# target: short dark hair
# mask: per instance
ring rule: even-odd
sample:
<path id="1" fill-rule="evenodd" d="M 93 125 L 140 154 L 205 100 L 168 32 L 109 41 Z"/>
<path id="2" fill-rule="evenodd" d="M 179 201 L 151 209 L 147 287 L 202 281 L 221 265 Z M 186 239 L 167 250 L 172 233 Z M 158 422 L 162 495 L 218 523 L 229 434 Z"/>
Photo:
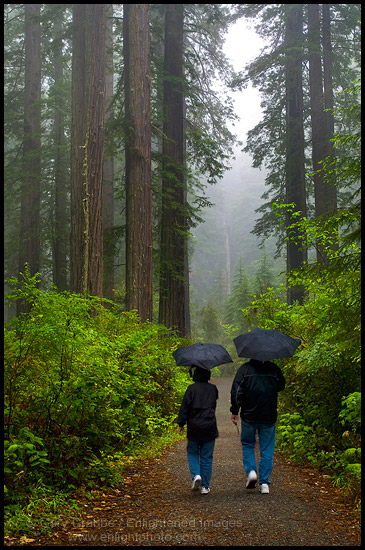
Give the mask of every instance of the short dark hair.
<path id="1" fill-rule="evenodd" d="M 210 370 L 205 369 L 198 366 L 196 366 L 195 369 L 193 376 L 193 380 L 196 382 L 202 381 L 206 381 L 210 379 L 211 375 L 211 374 Z"/>

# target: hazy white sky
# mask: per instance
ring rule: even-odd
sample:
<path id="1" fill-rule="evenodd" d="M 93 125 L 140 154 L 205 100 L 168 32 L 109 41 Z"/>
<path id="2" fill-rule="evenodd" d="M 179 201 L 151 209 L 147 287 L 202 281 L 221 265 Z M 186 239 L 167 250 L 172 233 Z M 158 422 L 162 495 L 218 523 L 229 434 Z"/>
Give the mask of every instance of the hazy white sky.
<path id="1" fill-rule="evenodd" d="M 235 70 L 242 70 L 246 64 L 258 56 L 264 44 L 262 38 L 258 36 L 254 29 L 249 27 L 253 26 L 242 18 L 236 22 L 229 30 L 224 47 L 224 51 L 230 59 Z M 259 121 L 261 117 L 260 100 L 259 92 L 250 85 L 241 92 L 232 93 L 235 103 L 235 109 L 241 120 L 235 124 L 234 131 L 239 135 L 241 140 L 245 141 L 245 136 L 248 130 L 252 129 Z"/>

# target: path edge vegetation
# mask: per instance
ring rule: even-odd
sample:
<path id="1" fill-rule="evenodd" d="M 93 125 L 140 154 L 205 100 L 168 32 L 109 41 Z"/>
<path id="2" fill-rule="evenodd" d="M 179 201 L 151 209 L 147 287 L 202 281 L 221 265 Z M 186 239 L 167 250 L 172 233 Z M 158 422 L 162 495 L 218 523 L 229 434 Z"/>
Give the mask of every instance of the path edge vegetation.
<path id="1" fill-rule="evenodd" d="M 301 345 L 292 359 L 278 361 L 284 372 L 288 388 L 280 394 L 277 445 L 282 455 L 297 464 L 309 464 L 330 476 L 333 483 L 353 505 L 356 511 L 361 511 L 361 203 L 359 183 L 361 179 L 361 106 L 357 103 L 354 107 L 342 109 L 342 116 L 350 116 L 357 121 L 356 130 L 351 134 L 338 132 L 332 140 L 335 154 L 326 158 L 319 169 L 324 180 L 331 178 L 348 190 L 351 200 L 348 205 L 311 220 L 295 209 L 295 204 L 273 204 L 273 211 L 283 225 L 289 214 L 295 220 L 287 229 L 287 239 L 295 239 L 301 248 L 317 250 L 317 258 L 305 261 L 302 266 L 287 273 L 287 286 L 304 288 L 305 302 L 286 303 L 287 287 L 269 288 L 251 301 L 250 305 L 242 310 L 249 326 L 281 330 L 288 335 L 301 339 Z M 358 94 L 361 88 L 360 79 L 345 93 Z"/>
<path id="2" fill-rule="evenodd" d="M 21 284 L 17 279 L 9 281 L 13 289 L 7 296 L 8 300 L 24 300 L 30 309 L 5 325 L 5 534 L 39 534 L 49 530 L 52 518 L 78 514 L 77 495 L 91 496 L 93 490 L 117 486 L 123 478 L 123 469 L 149 449 L 154 454 L 177 439 L 172 423 L 189 379 L 185 369 L 177 369 L 171 352 L 186 342 L 161 325 L 140 321 L 136 312 L 121 312 L 115 304 L 111 310 L 98 297 L 37 289 L 38 278 L 25 271 Z M 270 328 L 279 328 L 302 339 L 302 345 L 295 358 L 280 361 L 288 384 L 281 397 L 278 427 L 278 451 L 294 463 L 308 463 L 331 476 L 333 481 L 353 502 L 356 509 L 360 508 L 360 415 L 361 393 L 354 390 L 359 384 L 358 327 L 353 327 L 351 340 L 345 343 L 338 337 L 357 316 L 343 317 L 338 308 L 339 288 L 319 286 L 316 294 L 303 305 L 288 306 L 273 290 L 260 296 L 244 312 L 250 323 Z M 343 278 L 341 296 L 344 300 L 350 291 Z"/>
<path id="3" fill-rule="evenodd" d="M 47 291 L 38 289 L 39 274 L 32 276 L 26 268 L 20 282 L 15 278 L 8 281 L 12 289 L 6 296 L 7 300 L 21 300 L 28 310 L 6 324 L 4 333 L 5 373 L 4 465 L 5 469 L 5 534 L 33 533 L 38 534 L 49 530 L 50 520 L 62 514 L 78 514 L 77 497 L 118 485 L 123 478 L 123 469 L 142 456 L 156 456 L 179 438 L 173 421 L 189 380 L 186 369 L 176 367 L 171 351 L 187 342 L 164 326 L 141 321 L 136 311 L 123 312 L 114 302 L 84 295 L 58 291 L 53 287 Z"/>

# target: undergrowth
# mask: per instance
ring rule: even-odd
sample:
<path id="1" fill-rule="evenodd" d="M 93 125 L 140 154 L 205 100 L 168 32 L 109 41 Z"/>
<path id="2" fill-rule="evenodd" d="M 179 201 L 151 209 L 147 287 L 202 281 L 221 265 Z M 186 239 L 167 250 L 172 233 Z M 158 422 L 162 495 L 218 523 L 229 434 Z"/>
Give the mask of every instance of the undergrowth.
<path id="1" fill-rule="evenodd" d="M 77 502 L 72 495 L 83 487 L 86 491 L 105 486 L 114 487 L 123 479 L 123 469 L 136 456 L 142 456 L 146 449 L 154 453 L 177 437 L 173 423 L 189 380 L 186 369 L 176 366 L 172 353 L 178 346 L 187 344 L 164 326 L 141 322 L 136 312 L 122 312 L 97 298 L 53 290 L 42 291 L 37 288 L 37 276 L 31 277 L 26 270 L 22 283 L 11 279 L 12 290 L 6 298 L 10 300 L 22 300 L 29 309 L 5 326 L 5 418 L 4 422 L 5 512 L 5 534 L 28 531 L 31 524 L 38 533 L 48 524 L 53 514 L 77 512 Z M 39 518 L 43 514 L 48 520 L 42 523 Z"/>

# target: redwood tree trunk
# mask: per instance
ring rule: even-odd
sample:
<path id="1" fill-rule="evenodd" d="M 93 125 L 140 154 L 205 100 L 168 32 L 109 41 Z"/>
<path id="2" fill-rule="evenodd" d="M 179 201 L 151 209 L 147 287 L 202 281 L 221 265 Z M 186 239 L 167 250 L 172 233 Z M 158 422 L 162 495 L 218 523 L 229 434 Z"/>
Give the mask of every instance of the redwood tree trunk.
<path id="1" fill-rule="evenodd" d="M 71 228 L 70 251 L 70 292 L 82 292 L 84 279 L 85 233 L 86 227 L 83 207 L 84 191 L 82 183 L 85 152 L 85 127 L 86 123 L 85 116 L 85 75 L 86 67 L 85 63 L 86 39 L 85 27 L 86 23 L 86 4 L 74 4 L 73 11 L 72 69 L 71 108 L 72 113 L 71 130 Z"/>
<path id="2" fill-rule="evenodd" d="M 72 119 L 71 142 L 71 292 L 86 292 L 92 295 L 102 297 L 103 271 L 102 196 L 103 163 L 104 153 L 105 51 L 105 4 L 75 4 L 74 9 L 74 28 L 72 78 Z"/>
<path id="3" fill-rule="evenodd" d="M 24 273 L 24 265 L 27 261 L 31 275 L 40 271 L 40 255 L 41 251 L 40 240 L 40 201 L 41 179 L 41 158 L 40 154 L 41 140 L 41 108 L 40 104 L 41 94 L 41 58 L 40 41 L 41 37 L 40 18 L 40 4 L 25 4 L 25 80 L 24 103 L 24 132 L 23 155 L 23 178 L 21 194 L 20 228 L 19 241 L 19 271 Z M 17 313 L 24 311 L 24 305 L 17 303 Z"/>
<path id="4" fill-rule="evenodd" d="M 103 195 L 103 293 L 105 298 L 113 299 L 114 277 L 115 244 L 114 231 L 114 159 L 107 151 L 104 160 Z M 105 87 L 105 107 L 106 111 L 105 115 L 106 125 L 107 126 L 108 119 L 112 117 L 111 102 L 113 94 L 113 5 L 109 3 L 106 7 L 107 22 L 106 20 L 106 64 Z"/>
<path id="5" fill-rule="evenodd" d="M 332 141 L 334 134 L 334 120 L 333 109 L 334 105 L 333 92 L 332 72 L 333 59 L 331 37 L 330 10 L 330 4 L 323 4 L 322 8 L 323 66 L 324 98 L 326 139 L 326 145 L 327 147 L 326 156 L 332 156 L 334 147 Z M 330 187 L 327 189 L 328 193 L 327 197 L 328 211 L 331 211 L 337 209 L 337 193 L 334 179 L 329 180 Z M 334 176 L 332 173 L 332 179 Z"/>
<path id="6" fill-rule="evenodd" d="M 312 159 L 314 174 L 315 217 L 333 212 L 337 205 L 335 184 L 325 176 L 321 169 L 323 160 L 332 153 L 331 140 L 333 136 L 333 113 L 324 111 L 328 108 L 333 109 L 331 64 L 328 54 L 321 56 L 320 15 L 320 4 L 308 4 L 308 28 L 309 50 L 309 70 L 312 140 Z M 322 244 L 317 244 L 317 261 L 326 261 L 326 247 Z M 330 35 L 328 41 L 329 27 L 326 33 L 326 23 L 323 27 L 323 44 L 330 48 Z M 326 67 L 326 78 L 324 78 L 324 70 L 322 73 L 322 58 L 324 67 Z M 325 102 L 324 98 L 323 87 L 325 83 Z"/>
<path id="7" fill-rule="evenodd" d="M 303 104 L 302 79 L 303 12 L 303 5 L 290 5 L 285 5 L 286 15 L 285 47 L 286 63 L 286 199 L 287 203 L 294 203 L 294 212 L 300 211 L 306 217 L 306 199 L 304 153 Z M 299 235 L 297 231 L 288 232 L 287 251 L 287 271 L 301 267 L 307 258 L 307 250 L 303 243 L 298 239 Z M 304 289 L 300 286 L 288 288 L 287 298 L 289 305 L 297 300 L 302 303 L 304 296 Z M 296 219 L 287 214 L 287 225 L 292 224 Z"/>
<path id="8" fill-rule="evenodd" d="M 105 86 L 105 47 L 106 25 L 106 4 L 87 4 L 87 27 L 86 54 L 87 58 L 86 69 L 86 103 L 87 107 L 86 116 L 84 182 L 85 202 L 87 209 L 86 217 L 87 253 L 85 260 L 85 265 L 87 269 L 84 280 L 84 289 L 93 296 L 103 297 L 103 226 L 102 199 L 103 177 L 104 149 Z"/>
<path id="9" fill-rule="evenodd" d="M 330 9 L 330 4 L 322 4 L 322 11 L 323 69 L 324 93 L 324 114 L 326 138 L 326 147 L 325 156 L 334 156 L 334 148 L 332 140 L 334 136 L 334 117 L 333 110 L 334 104 L 333 93 L 332 70 L 333 60 L 331 36 Z M 331 213 L 337 210 L 337 190 L 334 169 L 327 176 L 324 182 L 323 196 L 324 200 L 322 209 L 318 211 L 318 215 L 325 213 Z M 338 248 L 337 238 L 332 240 L 334 244 L 330 244 L 330 248 L 334 249 Z"/>
<path id="10" fill-rule="evenodd" d="M 323 189 L 323 174 L 317 172 L 321 167 L 320 162 L 324 159 L 326 151 L 326 140 L 324 110 L 322 69 L 321 58 L 320 23 L 319 4 L 308 4 L 308 32 L 309 54 L 309 73 L 310 95 L 312 138 L 312 165 L 315 172 L 314 177 L 314 187 L 316 215 L 318 215 L 323 201 L 322 195 Z"/>
<path id="11" fill-rule="evenodd" d="M 164 324 L 170 328 L 174 328 L 182 336 L 186 336 L 188 331 L 188 293 L 189 287 L 187 263 L 187 247 L 186 243 L 187 223 L 185 212 L 186 198 L 185 165 L 185 145 L 184 112 L 185 106 L 183 90 L 183 36 L 184 8 L 182 4 L 166 4 L 165 27 L 164 78 L 163 109 L 163 169 L 161 219 L 160 282 L 159 322 Z"/>
<path id="12" fill-rule="evenodd" d="M 69 248 L 68 235 L 67 181 L 67 174 L 64 147 L 65 149 L 64 118 L 63 81 L 63 72 L 62 51 L 61 24 L 59 21 L 56 25 L 56 32 L 58 36 L 55 42 L 55 60 L 54 64 L 55 68 L 56 105 L 55 110 L 55 150 L 56 154 L 55 161 L 55 197 L 54 220 L 53 259 L 53 281 L 59 291 L 67 290 L 68 286 L 67 281 L 67 253 Z"/>
<path id="13" fill-rule="evenodd" d="M 150 49 L 149 26 L 149 4 L 124 4 L 124 20 L 123 24 L 125 89 L 126 139 L 126 310 L 137 309 L 142 321 L 152 320 L 153 307 L 152 282 L 152 193 L 151 170 L 151 117 L 150 94 Z"/>
<path id="14" fill-rule="evenodd" d="M 41 93 L 41 64 L 40 41 L 41 36 L 40 23 L 40 4 L 25 4 L 25 94 L 24 117 L 24 139 L 23 152 L 24 182 L 22 187 L 21 204 L 20 243 L 20 251 L 19 266 L 20 270 L 24 270 L 24 263 L 28 262 L 31 274 L 39 271 L 40 267 L 40 198 L 41 164 L 40 148 L 41 144 L 41 109 L 40 105 Z"/>

